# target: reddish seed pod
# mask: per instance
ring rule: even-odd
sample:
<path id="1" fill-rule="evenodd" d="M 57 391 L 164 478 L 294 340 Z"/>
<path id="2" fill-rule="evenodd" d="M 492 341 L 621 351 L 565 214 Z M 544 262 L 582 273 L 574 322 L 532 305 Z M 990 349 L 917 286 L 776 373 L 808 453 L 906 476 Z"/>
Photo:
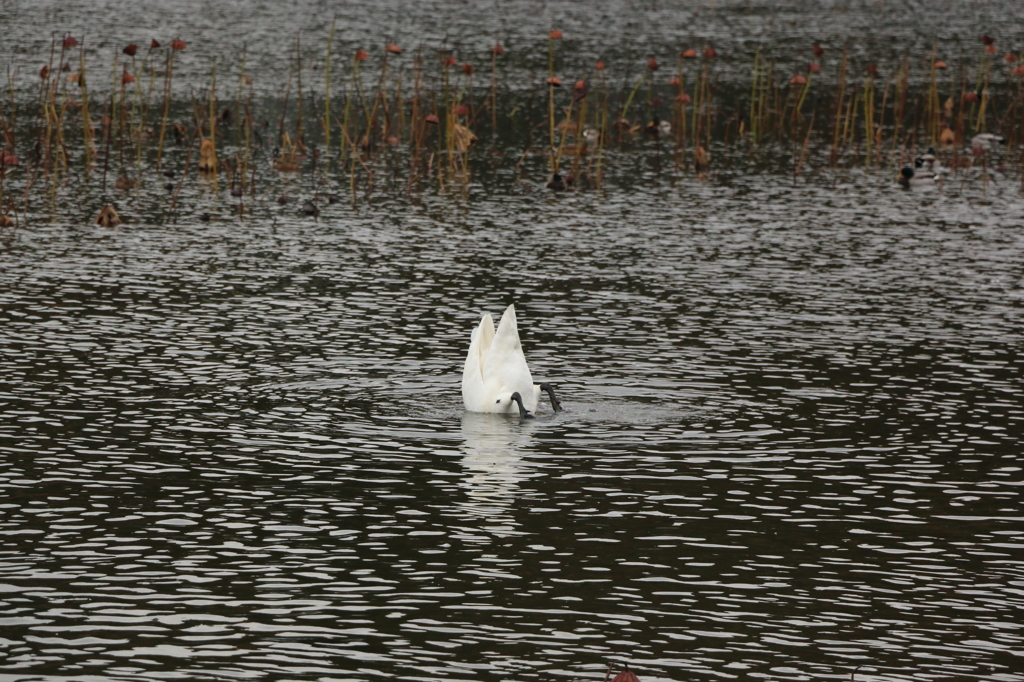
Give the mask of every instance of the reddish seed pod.
<path id="1" fill-rule="evenodd" d="M 981 42 L 987 46 L 995 44 L 995 39 L 993 37 L 986 35 L 981 35 Z"/>
<path id="2" fill-rule="evenodd" d="M 865 70 L 867 75 L 873 78 L 878 76 L 878 69 L 877 65 L 873 64 L 868 64 Z"/>
<path id="3" fill-rule="evenodd" d="M 1014 67 L 1011 73 L 1015 76 L 1024 76 L 1024 64 Z"/>
<path id="4" fill-rule="evenodd" d="M 460 104 L 455 107 L 454 111 L 455 115 L 460 116 L 469 116 L 469 108 L 464 104 Z"/>
<path id="5" fill-rule="evenodd" d="M 171 46 L 172 50 L 179 51 L 185 50 L 187 48 L 187 44 L 182 40 L 180 39 L 176 39 L 171 42 Z"/>
<path id="6" fill-rule="evenodd" d="M 811 62 L 808 67 L 808 71 L 811 73 L 816 73 L 820 72 L 821 68 L 820 63 L 816 62 Z"/>
<path id="7" fill-rule="evenodd" d="M 359 48 L 356 52 L 353 59 L 357 62 L 361 62 L 366 60 L 369 56 L 369 53 L 363 49 Z"/>
<path id="8" fill-rule="evenodd" d="M 790 79 L 789 83 L 792 85 L 806 85 L 807 81 L 806 77 L 800 74 L 797 74 Z"/>
<path id="9" fill-rule="evenodd" d="M 395 54 L 397 55 L 402 54 L 402 48 L 396 44 L 387 44 L 384 50 L 388 53 Z"/>
<path id="10" fill-rule="evenodd" d="M 464 63 L 461 68 L 464 74 L 468 76 L 472 75 L 474 71 L 472 65 L 468 63 Z"/>
<path id="11" fill-rule="evenodd" d="M 1007 53 L 1009 54 L 1004 55 L 1003 59 L 1007 62 L 1012 64 L 1016 62 L 1018 58 L 1017 57 L 1017 56 L 1011 53 Z"/>
<path id="12" fill-rule="evenodd" d="M 680 58 L 691 59 L 698 57 L 696 50 L 692 48 L 690 48 L 681 53 Z"/>
<path id="13" fill-rule="evenodd" d="M 69 35 L 64 38 L 62 42 L 63 49 L 70 49 L 80 45 L 75 37 Z"/>
<path id="14" fill-rule="evenodd" d="M 549 77 L 546 82 L 549 86 L 556 87 L 561 87 L 562 83 L 557 77 Z"/>
<path id="15" fill-rule="evenodd" d="M 424 120 L 428 123 L 437 125 L 439 124 L 439 120 L 438 116 L 434 114 L 431 114 L 426 116 Z"/>
<path id="16" fill-rule="evenodd" d="M 692 99 L 690 95 L 684 92 L 676 97 L 676 102 L 680 104 L 685 105 L 691 103 Z"/>
<path id="17" fill-rule="evenodd" d="M 677 76 L 673 76 L 668 83 L 670 86 L 677 87 L 681 87 L 682 83 L 681 79 Z"/>
<path id="18" fill-rule="evenodd" d="M 549 39 L 552 40 L 562 39 L 563 35 L 561 31 L 556 29 L 557 30 L 552 30 L 549 34 Z"/>
<path id="19" fill-rule="evenodd" d="M 129 72 L 125 71 L 122 77 L 122 84 L 125 85 L 132 83 L 136 81 L 135 77 Z"/>
<path id="20" fill-rule="evenodd" d="M 150 49 L 156 49 L 161 47 L 161 43 L 155 39 L 151 39 Z"/>
<path id="21" fill-rule="evenodd" d="M 595 69 L 600 71 L 605 70 L 606 67 L 604 62 L 602 61 L 598 61 L 595 66 Z"/>
<path id="22" fill-rule="evenodd" d="M 490 49 L 492 53 L 499 56 L 505 54 L 506 51 L 501 44 L 494 44 L 496 45 Z"/>
<path id="23" fill-rule="evenodd" d="M 137 54 L 138 46 L 135 44 L 130 44 L 123 48 L 123 53 L 129 56 L 133 57 Z"/>
<path id="24" fill-rule="evenodd" d="M 815 43 L 813 46 L 812 51 L 816 58 L 821 59 L 823 56 L 825 51 L 819 44 Z"/>
<path id="25" fill-rule="evenodd" d="M 459 65 L 457 60 L 453 55 L 448 55 L 444 61 L 444 65 L 449 67 Z"/>
<path id="26" fill-rule="evenodd" d="M 648 60 L 647 64 L 647 68 L 651 71 L 656 71 L 659 67 L 658 62 L 653 57 Z"/>
<path id="27" fill-rule="evenodd" d="M 947 64 L 943 61 L 939 60 L 936 60 L 933 65 L 933 67 L 937 70 L 942 70 L 947 68 Z"/>
<path id="28" fill-rule="evenodd" d="M 40 79 L 45 80 L 49 78 L 50 68 L 45 64 L 41 69 L 39 73 Z"/>
<path id="29" fill-rule="evenodd" d="M 964 96 L 964 100 L 969 103 L 975 103 L 979 101 L 979 95 L 975 92 L 969 92 Z"/>
<path id="30" fill-rule="evenodd" d="M 703 52 L 704 57 L 708 59 L 712 59 L 717 57 L 717 52 L 713 46 L 709 45 Z"/>

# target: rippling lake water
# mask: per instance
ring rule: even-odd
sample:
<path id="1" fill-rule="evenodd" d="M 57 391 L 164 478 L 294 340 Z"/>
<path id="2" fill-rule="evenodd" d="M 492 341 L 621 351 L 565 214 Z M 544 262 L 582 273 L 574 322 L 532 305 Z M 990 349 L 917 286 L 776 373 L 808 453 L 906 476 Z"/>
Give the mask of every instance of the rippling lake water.
<path id="1" fill-rule="evenodd" d="M 1017 179 L 991 183 L 967 176 L 934 191 L 901 191 L 886 170 L 809 171 L 798 184 L 790 174 L 739 162 L 706 180 L 662 172 L 658 149 L 631 154 L 632 171 L 600 191 L 552 194 L 505 171 L 480 172 L 464 191 L 381 192 L 366 202 L 326 205 L 317 219 L 271 203 L 237 220 L 222 186 L 189 185 L 177 223 L 162 220 L 147 193 L 125 201 L 134 220 L 113 231 L 80 220 L 73 205 L 38 211 L 20 228 L 0 230 L 0 680 L 412 680 L 603 679 L 608 665 L 628 662 L 644 682 L 699 679 L 832 680 L 869 680 L 1024 680 L 1024 472 L 1021 468 L 1024 204 Z M 496 315 L 513 301 L 534 378 L 555 384 L 566 412 L 540 409 L 536 420 L 463 413 L 459 383 L 470 331 L 485 311 Z M 561 19 L 599 40 L 616 30 L 609 15 L 656 33 L 670 7 L 618 4 L 606 15 L 578 5 L 515 3 L 527 28 Z M 212 13 L 217 4 L 176 2 L 151 11 L 162 32 L 188 31 L 190 12 Z M 686 9 L 719 30 L 744 7 L 772 30 L 770 7 L 726 4 Z M 974 3 L 950 11 L 966 35 L 1017 5 Z M 479 7 L 447 4 L 417 8 L 407 24 L 435 32 L 444 17 Z M 840 3 L 862 32 L 873 12 L 914 12 L 901 4 Z M 112 11 L 147 13 L 110 3 L 81 20 L 98 33 Z M 774 14 L 782 28 L 790 15 L 817 16 L 796 2 Z M 14 44 L 29 42 L 29 19 L 12 20 Z M 479 25 L 519 30 L 513 16 L 496 14 Z M 234 3 L 202 30 L 234 25 Z M 316 3 L 285 8 L 298 18 L 328 11 Z M 349 30 L 387 32 L 363 14 Z M 55 4 L 37 20 L 69 19 Z M 238 3 L 284 21 L 270 5 Z"/>

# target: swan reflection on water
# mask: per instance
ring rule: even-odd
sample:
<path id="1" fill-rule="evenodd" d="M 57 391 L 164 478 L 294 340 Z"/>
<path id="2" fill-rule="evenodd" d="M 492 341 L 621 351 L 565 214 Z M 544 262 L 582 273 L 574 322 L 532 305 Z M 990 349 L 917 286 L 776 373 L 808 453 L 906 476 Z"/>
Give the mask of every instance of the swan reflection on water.
<path id="1" fill-rule="evenodd" d="M 484 521 L 477 528 L 497 537 L 520 534 L 512 512 L 513 504 L 524 496 L 520 484 L 529 478 L 539 475 L 523 458 L 532 440 L 533 423 L 497 414 L 466 412 L 462 416 L 461 431 L 463 438 L 461 463 L 467 472 L 460 485 L 466 492 L 467 500 L 459 506 L 468 516 Z"/>

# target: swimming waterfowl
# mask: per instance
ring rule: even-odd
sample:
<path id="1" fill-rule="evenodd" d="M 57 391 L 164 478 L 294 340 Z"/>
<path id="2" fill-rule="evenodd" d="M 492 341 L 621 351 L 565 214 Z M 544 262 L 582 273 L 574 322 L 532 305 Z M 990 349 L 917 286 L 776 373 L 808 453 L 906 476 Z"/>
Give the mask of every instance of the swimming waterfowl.
<path id="1" fill-rule="evenodd" d="M 936 155 L 934 148 L 929 147 L 927 151 L 915 158 L 915 162 L 914 166 L 915 172 L 921 173 L 942 174 L 949 174 L 949 169 L 942 165 Z"/>
<path id="2" fill-rule="evenodd" d="M 562 409 L 551 385 L 547 383 L 535 384 L 524 356 L 518 332 L 514 303 L 505 309 L 496 332 L 491 314 L 484 314 L 479 324 L 472 332 L 470 346 L 465 363 L 462 384 L 462 392 L 465 409 L 472 412 L 499 413 L 519 413 L 521 418 L 531 418 L 537 407 L 542 392 L 547 392 L 554 412 Z"/>
<path id="3" fill-rule="evenodd" d="M 906 188 L 914 186 L 926 186 L 935 184 L 937 177 L 935 174 L 924 171 L 918 172 L 912 166 L 907 166 L 902 169 L 900 177 L 897 182 L 902 186 Z"/>
<path id="4" fill-rule="evenodd" d="M 997 148 L 997 145 L 1005 145 L 1007 141 L 1003 136 L 991 133 L 980 133 L 971 138 L 971 152 L 976 155 L 979 155 Z"/>
<path id="5" fill-rule="evenodd" d="M 556 191 L 563 191 L 567 189 L 567 184 L 564 178 L 559 173 L 554 173 L 546 185 L 547 188 Z"/>
<path id="6" fill-rule="evenodd" d="M 671 135 L 671 123 L 668 121 L 664 121 L 655 115 L 650 123 L 646 126 L 645 131 L 648 134 L 654 137 L 667 137 Z"/>

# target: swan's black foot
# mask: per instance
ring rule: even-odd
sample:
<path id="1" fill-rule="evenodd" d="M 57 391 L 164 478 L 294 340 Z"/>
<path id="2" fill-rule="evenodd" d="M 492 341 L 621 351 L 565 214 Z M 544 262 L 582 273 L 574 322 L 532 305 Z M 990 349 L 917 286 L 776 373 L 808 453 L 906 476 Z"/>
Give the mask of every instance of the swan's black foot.
<path id="1" fill-rule="evenodd" d="M 557 413 L 562 410 L 560 401 L 556 398 L 553 387 L 548 383 L 539 384 L 540 388 L 548 394 L 551 402 L 553 411 Z"/>
<path id="2" fill-rule="evenodd" d="M 513 392 L 510 399 L 517 403 L 519 410 L 521 419 L 535 418 L 525 407 L 523 403 L 522 398 L 519 392 Z"/>

